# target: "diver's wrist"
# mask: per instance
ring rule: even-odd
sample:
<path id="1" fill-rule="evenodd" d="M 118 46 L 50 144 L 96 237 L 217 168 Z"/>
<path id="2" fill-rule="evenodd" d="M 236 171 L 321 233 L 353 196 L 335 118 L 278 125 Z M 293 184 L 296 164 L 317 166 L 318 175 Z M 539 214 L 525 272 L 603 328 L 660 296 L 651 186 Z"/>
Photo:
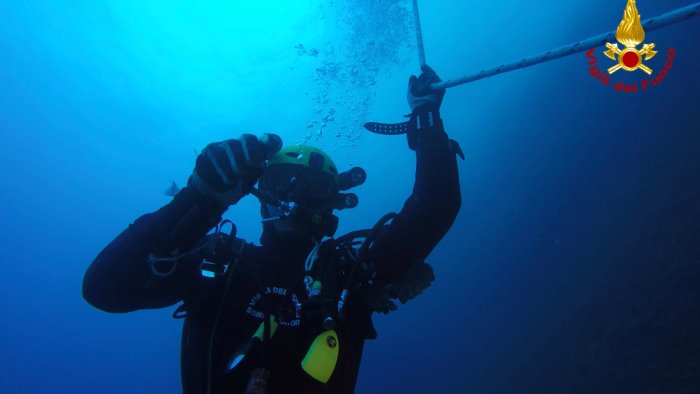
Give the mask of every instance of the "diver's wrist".
<path id="1" fill-rule="evenodd" d="M 191 203 L 196 204 L 207 213 L 213 216 L 219 216 L 228 209 L 229 205 L 224 204 L 213 196 L 204 192 L 197 187 L 193 185 L 193 177 L 191 176 L 188 181 L 187 186 L 183 187 L 181 191 Z"/>
<path id="2" fill-rule="evenodd" d="M 437 149 L 444 148 L 449 149 L 449 139 L 444 130 L 443 123 L 438 110 L 436 107 L 423 106 L 412 113 L 408 126 L 407 136 L 409 148 L 414 151 L 426 149 Z"/>
<path id="3" fill-rule="evenodd" d="M 411 113 L 408 128 L 409 132 L 426 128 L 442 127 L 442 122 L 440 114 L 439 107 L 433 104 L 424 104 L 417 108 Z"/>

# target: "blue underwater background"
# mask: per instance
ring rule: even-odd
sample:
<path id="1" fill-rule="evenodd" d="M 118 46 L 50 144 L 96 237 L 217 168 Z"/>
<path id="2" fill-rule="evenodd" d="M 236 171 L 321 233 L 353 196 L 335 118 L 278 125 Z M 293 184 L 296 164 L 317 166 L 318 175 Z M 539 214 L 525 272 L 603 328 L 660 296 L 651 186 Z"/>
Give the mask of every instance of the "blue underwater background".
<path id="1" fill-rule="evenodd" d="M 0 163 L 2 186 L 0 205 L 1 393 L 179 393 L 179 322 L 171 319 L 172 309 L 114 315 L 95 310 L 81 299 L 82 274 L 97 253 L 134 219 L 169 202 L 163 191 L 173 180 L 182 186 L 192 169 L 196 153 L 208 143 L 248 133 L 278 132 L 287 143 L 307 142 L 327 149 L 342 170 L 358 164 L 367 170 L 368 182 L 356 190 L 361 202 L 357 209 L 340 212 L 340 233 L 371 226 L 383 213 L 400 209 L 412 186 L 415 160 L 403 137 L 376 136 L 362 130 L 363 121 L 399 122 L 408 110 L 405 99 L 406 78 L 418 70 L 409 0 L 188 1 L 126 0 L 0 1 Z M 584 53 L 448 90 L 442 111 L 448 133 L 462 145 L 468 160 L 459 163 L 463 206 L 453 227 L 429 258 L 438 278 L 426 293 L 387 316 L 375 317 L 379 340 L 367 342 L 357 393 L 700 393 L 700 19 L 696 19 L 646 34 L 646 42 L 654 42 L 660 54 L 646 63 L 658 74 L 672 46 L 678 55 L 662 84 L 636 93 L 617 92 L 593 78 Z M 423 1 L 420 8 L 428 62 L 447 80 L 617 28 L 626 0 L 497 2 Z M 227 213 L 247 240 L 257 241 L 260 233 L 259 204 L 249 196 Z M 688 0 L 638 1 L 643 20 L 688 4 Z M 613 82 L 638 83 L 646 74 L 619 72 L 612 75 Z M 614 65 L 597 48 L 598 67 Z"/>

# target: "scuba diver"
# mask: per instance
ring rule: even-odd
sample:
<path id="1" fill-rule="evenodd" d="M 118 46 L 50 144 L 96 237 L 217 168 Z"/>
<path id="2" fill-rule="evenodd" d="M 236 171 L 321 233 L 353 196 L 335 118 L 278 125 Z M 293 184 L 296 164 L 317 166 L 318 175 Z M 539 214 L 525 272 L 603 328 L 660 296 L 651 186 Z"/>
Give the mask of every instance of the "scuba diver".
<path id="1" fill-rule="evenodd" d="M 407 122 L 393 125 L 373 124 L 377 129 L 406 129 L 409 148 L 416 152 L 416 170 L 414 190 L 399 213 L 386 214 L 372 229 L 355 231 L 333 239 L 339 221 L 332 211 L 356 206 L 357 196 L 344 192 L 365 182 L 365 171 L 358 167 L 339 173 L 331 158 L 319 149 L 304 145 L 283 148 L 280 137 L 268 133 L 259 138 L 249 135 L 208 145 L 198 156 L 188 183 L 161 209 L 138 218 L 99 253 L 85 273 L 82 290 L 84 299 L 99 310 L 115 313 L 166 307 L 182 302 L 172 316 L 184 319 L 181 346 L 182 387 L 184 393 L 353 393 L 365 340 L 377 338 L 370 316 L 375 312 L 387 313 L 422 292 L 434 281 L 433 269 L 424 261 L 450 228 L 461 206 L 456 155 L 463 156 L 458 144 L 447 136 L 438 113 L 445 91 L 431 90 L 430 85 L 441 80 L 427 65 L 419 77 L 409 78 L 408 101 L 412 112 Z M 236 237 L 236 225 L 221 217 L 228 208 L 249 193 L 260 199 L 263 226 L 260 247 Z"/>

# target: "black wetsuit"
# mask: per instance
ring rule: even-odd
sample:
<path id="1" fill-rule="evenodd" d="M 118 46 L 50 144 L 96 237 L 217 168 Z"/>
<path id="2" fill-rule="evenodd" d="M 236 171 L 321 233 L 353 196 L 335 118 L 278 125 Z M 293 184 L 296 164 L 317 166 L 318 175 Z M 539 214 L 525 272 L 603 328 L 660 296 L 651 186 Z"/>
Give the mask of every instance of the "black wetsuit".
<path id="1" fill-rule="evenodd" d="M 173 273 L 165 278 L 154 275 L 147 262 L 149 255 L 166 256 L 175 249 L 184 252 L 196 248 L 220 219 L 223 210 L 213 205 L 192 188 L 186 187 L 179 192 L 171 202 L 157 211 L 140 217 L 102 251 L 87 270 L 83 284 L 83 297 L 95 307 L 110 312 L 126 312 L 142 309 L 169 307 L 183 300 L 187 308 L 182 339 L 181 360 L 183 393 L 207 393 L 207 381 L 212 380 L 211 393 L 243 393 L 248 377 L 248 371 L 257 366 L 241 364 L 232 374 L 225 370 L 234 351 L 260 327 L 265 311 L 278 315 L 278 311 L 287 311 L 286 316 L 279 316 L 280 327 L 270 340 L 265 357 L 266 368 L 271 372 L 267 393 L 353 393 L 364 342 L 373 335 L 370 314 L 366 309 L 349 306 L 346 320 L 337 329 L 340 342 L 338 363 L 329 382 L 324 384 L 315 381 L 302 370 L 300 363 L 318 331 L 317 324 L 306 324 L 294 311 L 295 301 L 302 301 L 308 296 L 303 281 L 304 264 L 309 248 L 288 246 L 282 250 L 269 243 L 258 246 L 237 241 L 236 248 L 243 246 L 242 254 L 245 258 L 238 261 L 233 274 L 214 279 L 204 278 L 199 271 L 202 253 L 193 253 L 179 261 Z M 389 283 L 398 278 L 413 261 L 425 259 L 453 223 L 461 203 L 456 159 L 447 142 L 417 148 L 416 180 L 413 192 L 396 218 L 373 245 L 369 255 L 376 266 L 379 283 Z M 441 127 L 433 132 L 443 141 L 448 140 Z"/>

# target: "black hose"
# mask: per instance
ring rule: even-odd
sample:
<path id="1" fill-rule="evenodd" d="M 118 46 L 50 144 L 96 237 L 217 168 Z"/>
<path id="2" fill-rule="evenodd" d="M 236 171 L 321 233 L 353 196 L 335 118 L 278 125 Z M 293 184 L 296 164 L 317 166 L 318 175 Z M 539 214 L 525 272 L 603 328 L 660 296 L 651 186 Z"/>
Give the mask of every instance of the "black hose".
<path id="1" fill-rule="evenodd" d="M 339 303 L 339 314 L 342 314 L 342 310 L 347 296 L 354 281 L 358 270 L 361 264 L 365 259 L 371 245 L 376 239 L 380 235 L 381 231 L 387 222 L 396 218 L 398 214 L 392 212 L 383 216 L 379 220 L 372 228 L 362 244 L 359 250 L 350 273 L 347 278 L 345 285 L 341 293 L 341 299 Z"/>

